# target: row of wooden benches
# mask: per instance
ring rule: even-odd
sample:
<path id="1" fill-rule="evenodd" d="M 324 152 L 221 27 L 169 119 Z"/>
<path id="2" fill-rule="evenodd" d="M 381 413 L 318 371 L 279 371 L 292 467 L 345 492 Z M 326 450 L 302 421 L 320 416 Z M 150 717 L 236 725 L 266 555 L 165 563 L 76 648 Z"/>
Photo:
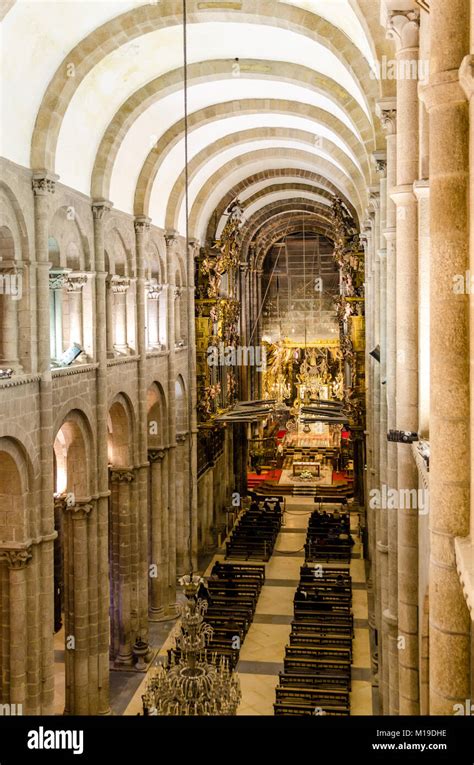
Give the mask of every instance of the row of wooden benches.
<path id="1" fill-rule="evenodd" d="M 300 583 L 295 597 L 294 614 L 289 642 L 285 650 L 284 671 L 280 673 L 274 708 L 275 715 L 314 715 L 349 716 L 350 705 L 353 621 L 351 606 L 352 591 L 349 568 L 311 567 L 306 564 L 300 568 Z M 301 600 L 296 596 L 302 592 L 309 596 Z M 321 601 L 311 600 L 311 594 L 320 596 Z"/>
<path id="2" fill-rule="evenodd" d="M 325 561 L 338 561 L 346 563 L 350 563 L 352 547 L 354 543 L 350 533 L 350 513 L 335 513 L 331 514 L 315 510 L 312 514 L 309 521 L 305 546 L 305 559 L 310 562 Z"/>
<path id="3" fill-rule="evenodd" d="M 233 558 L 244 560 L 255 559 L 268 561 L 272 554 L 277 536 L 281 527 L 281 512 L 277 511 L 253 510 L 247 510 L 239 519 L 231 534 L 230 538 L 226 543 L 226 559 Z"/>
<path id="4" fill-rule="evenodd" d="M 213 653 L 227 658 L 230 666 L 235 668 L 239 659 L 240 649 L 253 619 L 258 598 L 265 580 L 265 567 L 261 565 L 250 565 L 216 562 L 207 581 L 208 605 L 204 620 L 213 627 L 213 634 L 206 649 L 209 657 Z M 168 651 L 168 665 L 179 657 L 179 652 L 176 648 Z"/>

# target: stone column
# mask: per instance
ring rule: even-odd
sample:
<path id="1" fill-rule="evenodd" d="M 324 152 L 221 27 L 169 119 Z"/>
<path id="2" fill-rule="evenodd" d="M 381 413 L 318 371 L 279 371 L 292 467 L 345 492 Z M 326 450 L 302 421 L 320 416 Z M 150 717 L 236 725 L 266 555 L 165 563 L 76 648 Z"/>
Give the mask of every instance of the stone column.
<path id="1" fill-rule="evenodd" d="M 109 693 L 110 594 L 109 587 L 109 480 L 107 444 L 108 440 L 107 419 L 108 415 L 107 356 L 107 337 L 104 327 L 106 323 L 106 287 L 105 256 L 105 220 L 111 208 L 111 203 L 104 200 L 98 200 L 92 204 L 92 210 L 94 230 L 95 280 L 95 359 L 98 365 L 96 375 L 96 398 L 97 456 L 97 473 L 98 497 L 96 506 L 97 520 L 97 580 L 101 583 L 98 589 L 98 652 L 99 676 L 98 680 L 99 690 L 98 714 L 110 714 Z"/>
<path id="2" fill-rule="evenodd" d="M 379 489 L 387 485 L 387 403 L 386 388 L 387 366 L 387 255 L 384 233 L 387 223 L 387 161 L 386 152 L 377 152 L 374 156 L 376 171 L 381 175 L 380 184 L 380 226 L 378 231 L 379 293 L 379 315 L 378 340 L 380 347 L 379 386 L 379 466 Z M 389 651 L 387 626 L 384 617 L 384 613 L 388 607 L 388 527 L 387 506 L 377 508 L 378 523 L 377 533 L 378 611 L 378 643 L 380 702 L 382 711 L 388 712 L 389 704 Z"/>
<path id="3" fill-rule="evenodd" d="M 254 347 L 261 346 L 262 340 L 262 279 L 263 271 L 260 267 L 256 273 L 257 285 L 256 283 L 257 315 L 258 319 L 257 324 L 257 329 L 253 344 Z M 262 374 L 256 371 L 254 372 L 256 381 L 255 386 L 255 395 L 258 400 L 262 397 Z"/>
<path id="4" fill-rule="evenodd" d="M 9 695 L 3 702 L 11 704 L 20 704 L 26 707 L 28 698 L 27 676 L 28 652 L 28 644 L 25 638 L 27 634 L 27 612 L 28 614 L 26 568 L 32 557 L 31 547 L 22 549 L 0 549 L 0 562 L 5 561 L 8 567 L 8 582 L 9 633 L 7 637 L 9 644 Z"/>
<path id="5" fill-rule="evenodd" d="M 248 296 L 247 288 L 248 280 L 248 263 L 239 263 L 239 272 L 240 280 L 239 284 L 240 306 L 240 315 L 241 343 L 244 347 L 248 346 L 248 320 L 249 308 L 247 300 Z M 249 392 L 248 366 L 240 366 L 240 399 L 244 401 L 249 399 Z"/>
<path id="6" fill-rule="evenodd" d="M 418 154 L 419 144 L 417 78 L 407 74 L 418 65 L 419 11 L 403 11 L 393 11 L 390 16 L 388 34 L 396 42 L 398 74 L 397 89 L 397 185 L 392 191 L 392 198 L 397 208 L 396 243 L 396 316 L 397 320 L 396 341 L 397 352 L 396 381 L 397 390 L 396 407 L 397 430 L 417 431 L 418 425 L 418 232 L 417 201 L 412 187 L 418 176 Z M 402 502 L 402 498 L 418 488 L 418 472 L 411 450 L 406 444 L 397 444 L 397 462 L 399 502 L 398 511 L 398 615 L 399 637 L 399 714 L 419 715 L 418 638 L 418 510 L 416 502 Z"/>
<path id="7" fill-rule="evenodd" d="M 54 647 L 53 640 L 54 618 L 54 601 L 52 584 L 54 563 L 53 558 L 54 518 L 53 495 L 53 455 L 52 378 L 50 368 L 49 263 L 48 240 L 51 197 L 54 193 L 57 176 L 49 175 L 43 172 L 33 173 L 32 185 L 34 197 L 36 271 L 37 351 L 37 372 L 42 376 L 39 385 L 40 396 L 39 415 L 40 438 L 41 512 L 41 528 L 43 535 L 48 536 L 50 541 L 43 541 L 41 545 L 41 571 L 40 602 L 42 618 L 41 648 L 43 685 L 42 698 L 42 712 L 51 711 L 54 703 Z"/>
<path id="8" fill-rule="evenodd" d="M 94 647 L 90 645 L 90 630 L 89 617 L 90 597 L 88 575 L 89 564 L 88 547 L 88 518 L 93 508 L 91 503 L 76 502 L 73 506 L 64 502 L 64 544 L 63 548 L 64 562 L 64 611 L 66 693 L 64 714 L 95 714 L 97 709 L 97 688 L 91 688 L 89 681 L 89 665 L 90 653 L 94 654 Z"/>
<path id="9" fill-rule="evenodd" d="M 187 565 L 186 556 L 186 545 L 185 514 L 186 510 L 185 505 L 185 467 L 186 437 L 184 433 L 176 433 L 176 447 L 175 451 L 176 455 L 175 473 L 173 479 L 175 487 L 176 507 L 176 575 L 181 576 L 185 574 Z"/>
<path id="10" fill-rule="evenodd" d="M 111 538 L 111 550 L 112 620 L 112 656 L 117 666 L 131 666 L 133 662 L 132 649 L 133 642 L 131 609 L 132 587 L 131 564 L 131 529 L 130 484 L 135 478 L 134 472 L 129 468 L 110 468 L 110 477 L 112 490 L 110 514 Z"/>
<path id="11" fill-rule="evenodd" d="M 74 341 L 83 348 L 83 321 L 82 298 L 82 292 L 83 288 L 87 283 L 87 275 L 75 272 L 71 272 L 67 278 L 67 290 L 69 306 L 69 341 L 71 345 Z"/>
<path id="12" fill-rule="evenodd" d="M 188 380 L 189 414 L 188 420 L 189 436 L 188 447 L 190 466 L 189 478 L 190 482 L 190 491 L 189 502 L 192 525 L 190 532 L 192 545 L 190 565 L 192 565 L 193 570 L 197 570 L 198 562 L 198 508 L 197 485 L 197 441 L 198 435 L 197 412 L 196 346 L 195 301 L 195 264 L 199 255 L 200 246 L 198 240 L 190 240 L 188 247 L 187 277 L 188 281 L 188 305 L 187 309 L 188 329 Z"/>
<path id="13" fill-rule="evenodd" d="M 151 566 L 156 566 L 156 577 L 154 568 L 150 575 L 150 598 L 149 617 L 151 621 L 161 621 L 165 613 L 162 599 L 163 575 L 163 550 L 162 527 L 163 523 L 162 486 L 163 481 L 162 472 L 162 467 L 165 451 L 161 449 L 148 449 L 148 460 L 150 464 L 149 476 L 150 476 L 148 497 L 150 505 L 150 531 L 151 541 L 150 548 L 151 552 L 150 561 Z"/>
<path id="14" fill-rule="evenodd" d="M 18 372 L 22 371 L 19 360 L 18 326 L 19 316 L 19 300 L 21 296 L 19 285 L 22 278 L 21 269 L 15 261 L 2 260 L 0 264 L 0 278 L 2 285 L 2 291 L 0 295 L 0 313 L 2 324 L 2 331 L 0 341 L 0 363 L 3 368 L 12 368 Z"/>
<path id="15" fill-rule="evenodd" d="M 464 704 L 470 693 L 470 618 L 456 569 L 454 537 L 468 535 L 470 491 L 468 466 L 470 462 L 469 343 L 468 296 L 454 293 L 454 276 L 464 274 L 469 267 L 469 116 L 467 100 L 459 80 L 459 67 L 469 48 L 470 4 L 468 0 L 452 0 L 448 10 L 441 0 L 430 2 L 430 15 L 432 42 L 429 85 L 423 94 L 430 118 L 430 208 L 431 251 L 430 288 L 430 451 L 430 641 L 430 715 L 453 714 L 453 704 Z"/>
<path id="16" fill-rule="evenodd" d="M 136 286 L 137 314 L 138 389 L 138 458 L 139 464 L 137 472 L 138 494 L 138 562 L 138 635 L 143 643 L 148 644 L 148 618 L 149 598 L 148 589 L 150 584 L 148 553 L 149 541 L 148 512 L 148 472 L 149 468 L 147 448 L 148 435 L 147 426 L 147 391 L 146 372 L 147 368 L 146 351 L 146 288 L 145 279 L 146 249 L 150 227 L 150 219 L 144 216 L 137 216 L 134 221 L 136 248 L 137 280 Z"/>
<path id="17" fill-rule="evenodd" d="M 386 376 L 387 429 L 395 429 L 396 425 L 396 261 L 395 250 L 396 228 L 396 209 L 390 193 L 396 184 L 396 176 L 397 168 L 396 103 L 395 99 L 384 99 L 377 103 L 377 112 L 386 136 L 387 148 L 387 194 L 385 239 L 386 245 Z M 382 645 L 384 684 L 382 691 L 384 702 L 384 714 L 398 715 L 399 703 L 398 676 L 398 519 L 396 509 L 387 509 L 386 513 L 388 569 L 388 606 L 383 610 L 382 631 Z M 397 445 L 393 443 L 386 443 L 387 463 L 386 477 L 388 488 L 396 488 L 398 484 L 397 473 Z"/>
<path id="18" fill-rule="evenodd" d="M 176 473 L 177 469 L 176 454 L 176 403 L 175 396 L 176 374 L 175 351 L 175 313 L 174 309 L 176 261 L 179 244 L 177 232 L 168 232 L 165 237 L 167 250 L 167 261 L 166 265 L 168 285 L 167 290 L 167 298 L 168 312 L 167 317 L 168 359 L 168 427 L 169 441 L 168 464 L 168 512 L 169 534 L 168 538 L 169 554 L 169 587 L 168 602 L 170 606 L 175 602 L 176 594 L 177 511 L 176 500 Z"/>
<path id="19" fill-rule="evenodd" d="M 127 277 L 115 275 L 110 278 L 110 288 L 112 293 L 113 301 L 113 349 L 122 354 L 128 354 L 130 350 L 127 337 L 128 333 L 127 324 L 127 313 L 126 296 L 129 289 L 131 280 Z"/>
<path id="20" fill-rule="evenodd" d="M 159 318 L 159 301 L 162 290 L 162 286 L 149 281 L 146 285 L 146 306 L 147 346 L 149 350 L 160 349 Z"/>
<path id="21" fill-rule="evenodd" d="M 161 595 L 163 606 L 165 610 L 165 616 L 176 616 L 174 588 L 170 585 L 169 572 L 170 567 L 169 562 L 171 554 L 175 554 L 175 550 L 170 550 L 169 537 L 169 529 L 170 527 L 168 514 L 169 500 L 168 502 L 170 481 L 169 474 L 169 448 L 163 448 L 163 459 L 161 469 L 161 505 L 162 509 L 161 518 L 161 553 L 162 567 L 159 575 L 162 582 Z M 172 598 L 170 601 L 170 592 Z"/>

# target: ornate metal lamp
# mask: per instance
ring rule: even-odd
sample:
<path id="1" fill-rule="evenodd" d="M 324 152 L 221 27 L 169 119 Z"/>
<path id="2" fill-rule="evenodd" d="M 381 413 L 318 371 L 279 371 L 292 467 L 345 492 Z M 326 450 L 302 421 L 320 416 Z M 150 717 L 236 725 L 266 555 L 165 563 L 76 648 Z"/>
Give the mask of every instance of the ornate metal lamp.
<path id="1" fill-rule="evenodd" d="M 207 607 L 207 601 L 196 598 L 199 586 L 204 580 L 199 576 L 191 574 L 183 577 L 179 581 L 186 595 L 186 603 L 180 604 L 181 620 L 177 625 L 176 644 L 177 651 L 173 656 L 174 661 L 168 668 L 161 664 L 150 677 L 144 696 L 142 697 L 144 709 L 148 715 L 169 716 L 192 716 L 235 715 L 241 698 L 240 686 L 238 678 L 230 667 L 227 659 L 207 650 L 214 629 L 203 621 Z"/>

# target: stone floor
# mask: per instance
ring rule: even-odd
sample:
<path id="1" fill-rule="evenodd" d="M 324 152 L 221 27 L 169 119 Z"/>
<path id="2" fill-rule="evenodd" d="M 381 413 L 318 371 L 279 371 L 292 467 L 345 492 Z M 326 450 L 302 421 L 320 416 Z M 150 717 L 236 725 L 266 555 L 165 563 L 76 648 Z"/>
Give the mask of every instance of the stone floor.
<path id="1" fill-rule="evenodd" d="M 266 564 L 266 581 L 260 595 L 254 620 L 242 646 L 238 668 L 242 693 L 242 699 L 237 715 L 272 715 L 279 670 L 283 670 L 283 659 L 288 638 L 293 611 L 293 596 L 299 580 L 299 570 L 304 558 L 304 544 L 308 519 L 314 507 L 313 499 L 304 497 L 290 498 L 286 498 L 286 510 L 282 530 L 278 537 L 272 559 Z M 351 572 L 353 583 L 353 608 L 355 623 L 355 638 L 353 644 L 353 655 L 351 710 L 352 715 L 373 715 L 374 709 L 372 689 L 367 596 L 364 562 L 361 558 L 361 548 L 355 526 L 358 517 L 353 516 L 352 521 L 355 543 L 351 565 Z M 142 711 L 141 698 L 146 681 L 146 677 L 132 673 L 112 673 L 111 690 L 113 711 L 117 714 L 136 715 Z M 173 642 L 170 636 L 161 645 L 160 655 L 164 655 Z M 215 560 L 223 560 L 223 554 L 214 555 L 205 573 L 209 573 Z M 122 709 L 127 690 L 132 697 L 127 706 Z M 119 674 L 120 681 L 113 678 Z"/>

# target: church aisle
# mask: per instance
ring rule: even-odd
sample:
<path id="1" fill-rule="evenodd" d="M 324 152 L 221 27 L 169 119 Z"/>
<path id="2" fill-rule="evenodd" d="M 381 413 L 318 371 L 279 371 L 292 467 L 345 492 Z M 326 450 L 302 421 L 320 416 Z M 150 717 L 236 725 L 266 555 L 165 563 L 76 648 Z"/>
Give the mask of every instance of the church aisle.
<path id="1" fill-rule="evenodd" d="M 283 669 L 283 659 L 290 632 L 293 615 L 293 599 L 299 580 L 300 567 L 304 561 L 304 545 L 309 517 L 314 508 L 313 499 L 304 497 L 287 497 L 284 525 L 277 539 L 274 552 L 269 562 L 265 564 L 266 572 L 265 583 L 261 591 L 253 621 L 243 643 L 237 668 L 241 685 L 242 699 L 238 712 L 239 716 L 251 716 L 272 715 L 279 672 Z M 352 532 L 355 540 L 351 562 L 355 634 L 353 648 L 351 715 L 373 715 L 366 577 L 360 542 L 357 533 L 357 516 L 353 515 L 351 519 Z M 125 715 L 135 715 L 142 712 L 141 699 L 146 683 L 146 675 L 125 710 Z M 165 657 L 167 649 L 173 646 L 173 640 L 170 635 L 157 655 Z M 208 576 L 216 560 L 224 561 L 224 553 L 217 553 L 203 575 Z"/>

